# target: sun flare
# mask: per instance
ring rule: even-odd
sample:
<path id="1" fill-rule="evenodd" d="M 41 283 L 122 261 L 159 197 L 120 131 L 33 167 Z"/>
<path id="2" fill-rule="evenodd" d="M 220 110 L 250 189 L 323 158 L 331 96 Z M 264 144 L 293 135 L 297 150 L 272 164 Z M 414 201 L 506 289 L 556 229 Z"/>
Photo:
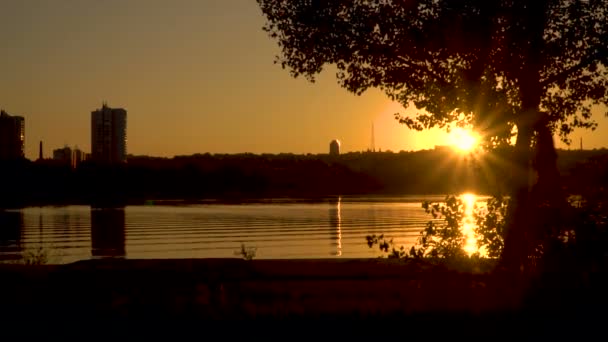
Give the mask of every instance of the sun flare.
<path id="1" fill-rule="evenodd" d="M 479 137 L 473 132 L 469 130 L 458 127 L 450 131 L 449 140 L 449 144 L 457 150 L 461 152 L 469 152 L 476 148 L 479 141 Z"/>

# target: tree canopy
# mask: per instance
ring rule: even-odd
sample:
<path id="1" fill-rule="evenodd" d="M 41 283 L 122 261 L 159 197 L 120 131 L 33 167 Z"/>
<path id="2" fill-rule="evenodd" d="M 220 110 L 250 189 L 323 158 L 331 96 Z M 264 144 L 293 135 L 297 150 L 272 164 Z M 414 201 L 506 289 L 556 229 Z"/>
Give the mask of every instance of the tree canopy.
<path id="1" fill-rule="evenodd" d="M 413 118 L 397 114 L 397 118 L 409 127 L 417 130 L 461 124 L 470 124 L 492 145 L 509 142 L 516 126 L 518 132 L 531 127 L 540 120 L 538 113 L 546 114 L 544 123 L 565 141 L 574 127 L 595 128 L 591 110 L 595 104 L 608 104 L 608 3 L 604 0 L 505 0 L 499 1 L 477 0 L 334 0 L 257 0 L 267 20 L 264 28 L 283 50 L 276 60 L 296 78 L 301 75 L 312 81 L 328 64 L 336 66 L 338 82 L 352 93 L 360 94 L 372 87 L 381 89 L 392 99 L 407 107 L 412 103 L 419 111 Z"/>
<path id="2" fill-rule="evenodd" d="M 267 20 L 264 30 L 277 41 L 282 51 L 276 60 L 295 77 L 302 75 L 312 81 L 328 65 L 336 66 L 338 83 L 353 93 L 360 94 L 370 88 L 378 88 L 405 107 L 412 104 L 420 111 L 412 117 L 395 114 L 399 121 L 416 130 L 457 125 L 470 125 L 481 136 L 487 147 L 509 144 L 515 133 L 517 138 L 512 158 L 511 193 L 503 256 L 505 266 L 517 270 L 554 229 L 537 212 L 548 203 L 556 208 L 564 205 L 565 199 L 560 190 L 553 136 L 557 132 L 565 142 L 574 128 L 596 128 L 591 110 L 597 104 L 605 111 L 608 99 L 608 3 L 604 0 L 346 0 L 257 0 Z M 533 188 L 529 184 L 531 166 L 538 176 Z"/>

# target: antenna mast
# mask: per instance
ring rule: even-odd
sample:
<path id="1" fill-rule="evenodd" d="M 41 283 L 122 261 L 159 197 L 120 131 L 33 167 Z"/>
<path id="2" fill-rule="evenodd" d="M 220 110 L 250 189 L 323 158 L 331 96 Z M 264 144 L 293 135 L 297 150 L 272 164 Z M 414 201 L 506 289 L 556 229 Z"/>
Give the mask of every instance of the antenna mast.
<path id="1" fill-rule="evenodd" d="M 374 124 L 372 121 L 371 130 L 371 151 L 374 152 L 375 152 L 375 141 L 374 128 Z"/>

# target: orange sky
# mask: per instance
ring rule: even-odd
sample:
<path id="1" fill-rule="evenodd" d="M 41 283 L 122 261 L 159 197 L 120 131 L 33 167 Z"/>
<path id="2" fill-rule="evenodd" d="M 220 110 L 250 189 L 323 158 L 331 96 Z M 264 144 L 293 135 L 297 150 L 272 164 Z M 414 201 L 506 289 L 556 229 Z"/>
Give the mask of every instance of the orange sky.
<path id="1" fill-rule="evenodd" d="M 378 91 L 370 91 L 358 97 L 337 86 L 334 73 L 323 73 L 314 85 L 302 79 L 293 79 L 273 61 L 279 48 L 262 30 L 264 20 L 254 0 L 127 0 L 28 0 L 0 2 L 0 57 L 0 107 L 12 114 L 26 117 L 26 157 L 36 158 L 40 139 L 44 141 L 46 155 L 66 144 L 90 151 L 90 112 L 106 101 L 111 106 L 126 108 L 128 112 L 128 153 L 140 155 L 170 156 L 209 152 L 214 153 L 263 152 L 326 153 L 330 139 L 340 138 L 344 152 L 364 150 L 370 146 L 371 122 L 375 123 L 376 147 L 395 151 L 431 148 L 446 141 L 445 134 L 436 131 L 420 133 L 409 131 L 393 119 L 393 113 L 400 108 Z M 598 131 L 584 134 L 585 149 L 608 146 L 607 123 L 602 117 Z M 576 143 L 583 133 L 577 132 L 572 136 Z"/>

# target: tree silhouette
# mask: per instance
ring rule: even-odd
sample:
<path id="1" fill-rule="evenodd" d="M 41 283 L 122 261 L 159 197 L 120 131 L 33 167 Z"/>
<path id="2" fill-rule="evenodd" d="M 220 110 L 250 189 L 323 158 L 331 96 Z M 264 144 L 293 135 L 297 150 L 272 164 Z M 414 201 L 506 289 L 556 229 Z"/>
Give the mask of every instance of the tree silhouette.
<path id="1" fill-rule="evenodd" d="M 301 75 L 313 81 L 326 65 L 335 65 L 338 82 L 352 93 L 360 94 L 369 88 L 378 88 L 405 107 L 413 104 L 419 111 L 413 118 L 395 113 L 397 120 L 413 129 L 420 130 L 434 127 L 449 128 L 455 125 L 471 125 L 483 137 L 486 148 L 507 144 L 515 133 L 516 139 L 511 180 L 512 198 L 503 260 L 508 267 L 519 268 L 541 234 L 533 232 L 539 224 L 532 219 L 535 203 L 557 198 L 556 155 L 552 137 L 557 132 L 565 142 L 575 127 L 596 128 L 591 113 L 592 105 L 608 104 L 608 46 L 608 3 L 604 0 L 500 0 L 389 0 L 385 1 L 343 0 L 330 1 L 318 0 L 257 0 L 267 20 L 264 30 L 277 41 L 282 50 L 276 61 L 297 77 Z M 538 173 L 538 182 L 531 188 L 529 180 L 532 169 Z"/>

